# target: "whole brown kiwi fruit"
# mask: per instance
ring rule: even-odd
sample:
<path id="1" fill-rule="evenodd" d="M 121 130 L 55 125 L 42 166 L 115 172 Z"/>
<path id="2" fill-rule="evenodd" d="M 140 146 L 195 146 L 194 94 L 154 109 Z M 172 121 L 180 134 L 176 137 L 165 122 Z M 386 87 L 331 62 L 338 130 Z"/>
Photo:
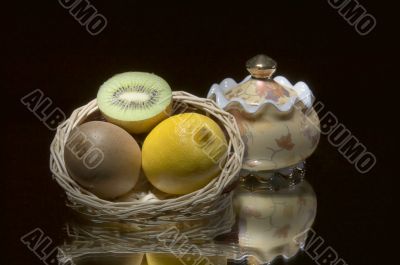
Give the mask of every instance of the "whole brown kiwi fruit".
<path id="1" fill-rule="evenodd" d="M 100 198 L 105 199 L 112 199 L 128 192 L 134 187 L 139 177 L 141 166 L 141 151 L 139 146 L 133 137 L 127 132 L 121 128 L 108 122 L 98 121 L 91 121 L 76 127 L 71 133 L 64 148 L 64 157 L 67 169 L 72 178 L 83 187 Z"/>

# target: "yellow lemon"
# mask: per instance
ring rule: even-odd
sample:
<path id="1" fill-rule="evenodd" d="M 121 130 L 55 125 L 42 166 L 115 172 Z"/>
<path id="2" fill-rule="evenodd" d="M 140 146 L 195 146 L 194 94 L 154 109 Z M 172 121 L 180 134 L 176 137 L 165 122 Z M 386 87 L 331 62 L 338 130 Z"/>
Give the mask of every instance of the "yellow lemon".
<path id="1" fill-rule="evenodd" d="M 173 116 L 163 121 L 154 128 L 145 139 L 142 149 L 142 165 L 144 173 L 153 186 L 164 192 L 172 194 L 186 194 L 202 188 L 218 175 L 221 170 L 222 161 L 227 151 L 227 142 L 223 132 L 217 123 L 207 116 L 196 113 L 185 113 Z"/>

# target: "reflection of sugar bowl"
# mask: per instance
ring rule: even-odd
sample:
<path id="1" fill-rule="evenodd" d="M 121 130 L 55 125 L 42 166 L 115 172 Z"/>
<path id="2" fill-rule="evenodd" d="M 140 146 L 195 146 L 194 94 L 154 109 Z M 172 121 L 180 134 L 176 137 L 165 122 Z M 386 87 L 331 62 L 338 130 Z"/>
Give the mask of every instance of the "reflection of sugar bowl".
<path id="1" fill-rule="evenodd" d="M 306 239 L 306 233 L 311 227 L 316 215 L 317 205 L 316 196 L 312 187 L 308 182 L 304 181 L 293 188 L 286 188 L 276 191 L 248 192 L 243 186 L 236 190 L 234 205 L 238 218 L 238 244 L 243 247 L 250 253 L 263 263 L 272 261 L 276 256 L 281 255 L 285 257 L 293 257 L 304 244 Z"/>
<path id="2" fill-rule="evenodd" d="M 264 55 L 258 55 L 247 62 L 246 66 L 251 75 L 238 84 L 233 79 L 227 78 L 219 84 L 214 84 L 208 93 L 208 97 L 214 99 L 219 106 L 233 114 L 236 119 L 244 142 L 246 146 L 246 151 L 243 161 L 243 169 L 254 171 L 275 170 L 292 166 L 306 159 L 316 148 L 320 135 L 318 116 L 312 107 L 313 99 L 313 94 L 304 82 L 298 82 L 293 86 L 284 76 L 271 77 L 276 69 L 275 61 Z"/>

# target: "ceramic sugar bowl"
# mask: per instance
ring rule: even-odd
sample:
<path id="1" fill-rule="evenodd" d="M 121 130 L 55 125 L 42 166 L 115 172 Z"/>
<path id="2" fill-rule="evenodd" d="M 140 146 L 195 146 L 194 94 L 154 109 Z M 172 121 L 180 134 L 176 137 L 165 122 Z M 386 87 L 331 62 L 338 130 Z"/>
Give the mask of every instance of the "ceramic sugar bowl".
<path id="1" fill-rule="evenodd" d="M 293 85 L 283 76 L 271 77 L 276 69 L 276 61 L 264 55 L 258 55 L 249 60 L 245 65 L 251 75 L 238 84 L 233 79 L 228 78 L 219 83 L 212 86 L 207 97 L 215 100 L 220 107 L 234 115 L 238 124 L 242 138 L 246 146 L 246 150 L 243 161 L 243 169 L 250 171 L 272 171 L 293 166 L 303 161 L 312 154 L 317 146 L 320 136 L 319 119 L 312 106 L 314 96 L 305 82 L 299 82 Z"/>

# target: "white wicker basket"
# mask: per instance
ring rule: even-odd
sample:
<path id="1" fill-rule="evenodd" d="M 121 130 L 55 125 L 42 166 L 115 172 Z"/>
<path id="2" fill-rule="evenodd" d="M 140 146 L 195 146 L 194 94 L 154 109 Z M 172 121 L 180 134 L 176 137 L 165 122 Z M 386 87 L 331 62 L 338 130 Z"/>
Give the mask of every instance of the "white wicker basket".
<path id="1" fill-rule="evenodd" d="M 89 117 L 99 112 L 97 104 L 95 100 L 75 110 L 69 118 L 58 127 L 55 137 L 51 145 L 50 168 L 56 181 L 66 192 L 69 207 L 99 223 L 110 222 L 116 222 L 134 225 L 135 229 L 153 231 L 157 225 L 175 224 L 181 222 L 212 218 L 226 211 L 231 205 L 231 190 L 237 179 L 240 168 L 244 150 L 244 146 L 237 126 L 234 117 L 220 108 L 211 100 L 198 97 L 182 91 L 173 92 L 174 111 L 178 112 L 181 106 L 186 105 L 190 111 L 200 111 L 213 118 L 224 128 L 228 139 L 228 155 L 220 175 L 214 179 L 206 186 L 199 190 L 182 196 L 161 200 L 150 199 L 146 196 L 126 202 L 107 201 L 99 198 L 76 183 L 68 174 L 64 160 L 64 149 L 67 139 L 73 128 L 82 123 Z M 216 227 L 207 227 L 207 234 L 215 236 L 220 231 L 226 231 L 232 223 L 233 217 L 229 216 L 226 223 L 214 222 Z"/>

